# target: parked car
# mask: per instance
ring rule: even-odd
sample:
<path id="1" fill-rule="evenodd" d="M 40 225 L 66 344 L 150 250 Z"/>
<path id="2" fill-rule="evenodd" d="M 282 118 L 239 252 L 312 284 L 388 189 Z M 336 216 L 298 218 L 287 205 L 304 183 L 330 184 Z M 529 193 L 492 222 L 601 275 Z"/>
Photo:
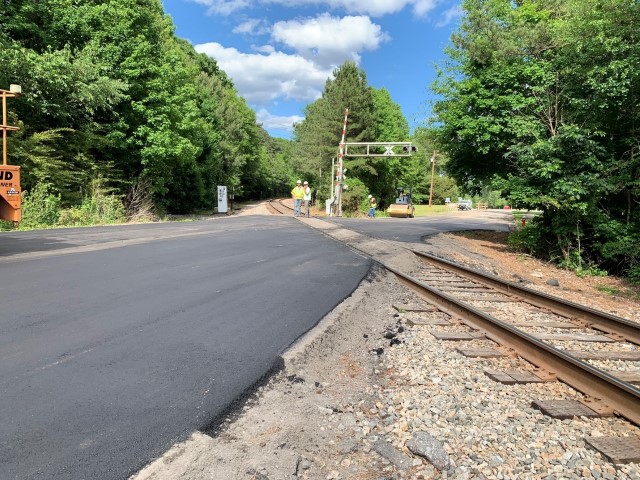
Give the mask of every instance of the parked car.
<path id="1" fill-rule="evenodd" d="M 471 210 L 472 208 L 472 201 L 470 200 L 459 200 L 458 205 L 458 209 L 461 210 Z"/>

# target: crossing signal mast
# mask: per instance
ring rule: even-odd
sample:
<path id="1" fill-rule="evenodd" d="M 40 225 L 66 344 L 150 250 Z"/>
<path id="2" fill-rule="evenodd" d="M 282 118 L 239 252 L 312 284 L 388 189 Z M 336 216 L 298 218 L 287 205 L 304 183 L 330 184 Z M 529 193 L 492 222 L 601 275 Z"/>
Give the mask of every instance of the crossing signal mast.
<path id="1" fill-rule="evenodd" d="M 417 147 L 410 142 L 345 142 L 348 114 L 348 109 L 345 109 L 345 114 L 341 140 L 338 152 L 338 159 L 335 174 L 335 198 L 332 194 L 333 203 L 330 212 L 330 216 L 333 216 L 334 206 L 338 217 L 342 217 L 342 192 L 344 188 L 344 174 L 346 170 L 343 165 L 343 161 L 344 157 L 408 157 L 417 151 Z"/>
<path id="2" fill-rule="evenodd" d="M 339 147 L 338 159 L 336 175 L 336 191 L 335 189 L 336 196 L 335 201 L 337 205 L 337 216 L 342 217 L 342 193 L 344 180 L 343 173 L 343 158 L 345 150 L 345 141 L 347 124 L 348 114 L 348 107 L 345 111 L 345 114 L 342 135 Z"/>

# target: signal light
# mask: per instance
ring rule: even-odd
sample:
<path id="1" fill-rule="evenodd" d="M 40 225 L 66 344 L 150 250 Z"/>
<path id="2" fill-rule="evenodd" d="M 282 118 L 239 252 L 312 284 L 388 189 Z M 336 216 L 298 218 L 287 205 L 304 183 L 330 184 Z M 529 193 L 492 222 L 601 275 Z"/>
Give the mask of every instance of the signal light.
<path id="1" fill-rule="evenodd" d="M 403 146 L 402 149 L 404 153 L 409 153 L 409 152 L 413 153 L 417 152 L 417 147 L 412 145 L 410 146 Z"/>

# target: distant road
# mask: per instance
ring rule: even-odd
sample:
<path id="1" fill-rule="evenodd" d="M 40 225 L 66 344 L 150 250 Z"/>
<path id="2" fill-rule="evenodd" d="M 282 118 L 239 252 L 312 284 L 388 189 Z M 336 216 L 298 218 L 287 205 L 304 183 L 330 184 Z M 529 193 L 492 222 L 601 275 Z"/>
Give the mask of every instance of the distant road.
<path id="1" fill-rule="evenodd" d="M 444 232 L 475 230 L 509 231 L 509 225 L 514 223 L 511 211 L 493 210 L 473 210 L 448 213 L 425 217 L 410 218 L 381 218 L 369 219 L 365 218 L 357 219 L 331 217 L 332 221 L 353 230 L 381 239 L 413 243 L 421 243 L 424 238 Z"/>
<path id="2" fill-rule="evenodd" d="M 370 267 L 370 262 L 290 217 L 245 216 L 198 222 L 0 233 L 0 479 L 124 479 L 193 431 L 207 426 L 235 399 L 273 366 L 281 352 L 355 289 Z"/>

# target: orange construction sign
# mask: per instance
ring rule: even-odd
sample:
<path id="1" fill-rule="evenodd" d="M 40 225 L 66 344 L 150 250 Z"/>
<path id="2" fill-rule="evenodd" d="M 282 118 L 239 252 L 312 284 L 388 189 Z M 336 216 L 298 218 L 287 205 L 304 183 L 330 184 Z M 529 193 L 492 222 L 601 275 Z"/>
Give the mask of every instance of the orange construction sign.
<path id="1" fill-rule="evenodd" d="M 11 165 L 0 165 L 0 219 L 16 222 L 21 221 L 21 199 L 20 176 L 20 167 Z"/>

